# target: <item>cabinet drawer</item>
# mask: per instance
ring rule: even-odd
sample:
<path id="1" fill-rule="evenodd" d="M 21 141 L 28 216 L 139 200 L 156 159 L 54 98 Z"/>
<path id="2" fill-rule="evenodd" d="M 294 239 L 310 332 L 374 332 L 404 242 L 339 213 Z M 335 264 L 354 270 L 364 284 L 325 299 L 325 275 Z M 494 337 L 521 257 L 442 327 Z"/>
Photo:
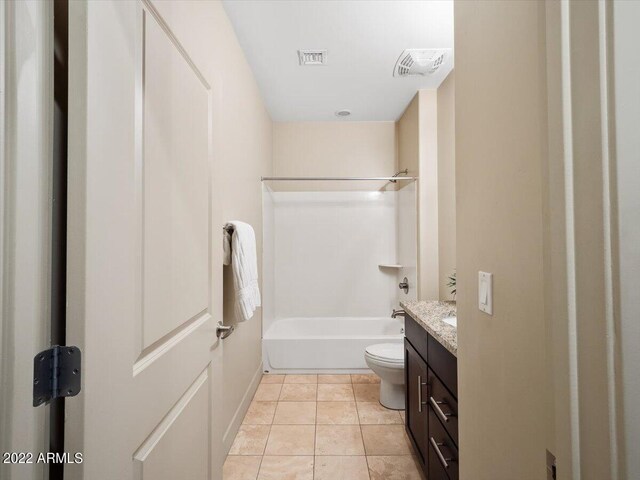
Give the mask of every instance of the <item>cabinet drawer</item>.
<path id="1" fill-rule="evenodd" d="M 427 362 L 429 366 L 436 374 L 448 389 L 452 392 L 455 398 L 457 398 L 457 358 L 446 349 L 446 348 L 430 335 L 428 336 L 428 353 Z"/>
<path id="2" fill-rule="evenodd" d="M 458 451 L 452 440 L 438 419 L 436 414 L 430 405 L 429 408 L 429 480 L 433 480 L 433 478 L 438 478 L 438 467 L 445 472 L 450 480 L 458 480 L 459 476 L 458 455 Z M 434 476 L 432 478 L 432 468 Z"/>
<path id="3" fill-rule="evenodd" d="M 405 336 L 417 351 L 424 359 L 426 362 L 428 353 L 428 338 L 429 336 L 426 330 L 421 326 L 407 313 L 405 316 Z"/>
<path id="4" fill-rule="evenodd" d="M 458 406 L 456 398 L 453 396 L 431 369 L 429 369 L 428 385 L 428 391 L 426 400 L 433 410 L 435 415 L 442 424 L 453 440 L 456 446 L 458 445 Z"/>
<path id="5" fill-rule="evenodd" d="M 450 480 L 447 472 L 438 459 L 437 455 L 431 445 L 429 448 L 428 473 L 428 480 Z"/>

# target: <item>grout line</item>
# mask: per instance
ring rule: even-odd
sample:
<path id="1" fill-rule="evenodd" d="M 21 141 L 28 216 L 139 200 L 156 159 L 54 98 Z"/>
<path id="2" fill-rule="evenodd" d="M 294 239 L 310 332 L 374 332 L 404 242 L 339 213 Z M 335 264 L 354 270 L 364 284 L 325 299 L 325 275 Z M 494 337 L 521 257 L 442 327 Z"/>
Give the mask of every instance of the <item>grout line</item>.
<path id="1" fill-rule="evenodd" d="M 365 460 L 367 467 L 367 476 L 370 480 L 370 472 L 368 460 L 364 438 L 362 430 L 362 426 L 359 414 L 358 403 L 357 401 L 355 402 L 356 406 L 356 413 L 358 422 L 358 426 L 360 431 L 362 444 L 364 453 Z M 354 392 L 354 398 L 355 396 L 355 390 Z"/>
<path id="2" fill-rule="evenodd" d="M 365 455 L 365 460 L 367 467 L 367 475 L 369 479 L 370 480 L 371 478 L 371 474 L 370 467 L 368 461 L 368 457 L 370 456 Z"/>
<path id="3" fill-rule="evenodd" d="M 317 437 L 318 415 L 318 399 L 317 401 L 318 393 L 318 388 L 316 388 L 316 404 L 315 402 L 316 408 L 315 414 L 314 433 L 314 442 L 313 455 L 314 453 L 313 461 L 312 480 L 315 480 L 316 464 L 316 457 L 317 459 L 316 452 Z"/>
<path id="4" fill-rule="evenodd" d="M 262 454 L 260 460 L 258 468 L 258 470 L 256 473 L 256 480 L 259 476 L 259 475 L 264 457 L 264 455 L 266 452 L 266 448 L 268 444 L 269 439 L 271 430 L 271 427 L 273 423 L 273 419 L 272 417 L 272 421 L 269 426 L 269 430 Z M 275 409 L 274 411 L 274 419 L 275 417 Z M 263 373 L 263 377 L 264 379 L 264 375 Z M 255 395 L 254 393 L 254 397 L 255 399 Z M 277 406 L 276 404 L 276 408 L 277 410 Z M 245 417 L 246 419 L 246 415 L 245 413 Z M 262 378 L 261 381 L 262 383 Z M 253 403 L 253 398 L 252 401 Z M 243 421 L 244 423 L 244 418 Z"/>
<path id="5" fill-rule="evenodd" d="M 260 460 L 258 471 L 256 475 L 256 480 L 259 476 L 259 475 L 266 451 L 267 446 L 269 441 L 271 430 L 272 425 L 270 425 L 269 428 L 269 432 L 267 436 L 267 440 L 264 447 L 263 453 Z"/>

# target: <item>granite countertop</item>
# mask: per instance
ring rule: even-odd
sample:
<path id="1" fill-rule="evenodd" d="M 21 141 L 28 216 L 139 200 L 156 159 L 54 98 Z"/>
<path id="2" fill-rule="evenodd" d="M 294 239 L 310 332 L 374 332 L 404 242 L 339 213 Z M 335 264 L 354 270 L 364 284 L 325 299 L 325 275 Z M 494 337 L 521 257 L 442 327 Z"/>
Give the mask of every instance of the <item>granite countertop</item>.
<path id="1" fill-rule="evenodd" d="M 445 318 L 456 316 L 456 306 L 455 302 L 430 301 L 408 301 L 406 302 L 400 302 L 401 307 L 419 324 L 438 341 L 450 352 L 457 357 L 457 329 L 441 320 Z"/>

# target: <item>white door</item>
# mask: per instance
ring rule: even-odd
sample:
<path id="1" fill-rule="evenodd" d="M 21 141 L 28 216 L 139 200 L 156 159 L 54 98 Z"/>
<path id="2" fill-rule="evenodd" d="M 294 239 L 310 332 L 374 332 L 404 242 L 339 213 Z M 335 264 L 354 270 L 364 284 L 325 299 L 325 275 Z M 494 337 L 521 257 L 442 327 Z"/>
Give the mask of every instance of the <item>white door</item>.
<path id="1" fill-rule="evenodd" d="M 219 368 L 220 349 L 212 316 L 212 236 L 222 232 L 212 226 L 211 201 L 212 141 L 212 102 L 210 85 L 168 24 L 149 2 L 133 0 L 109 0 L 69 3 L 69 179 L 68 344 L 80 346 L 83 356 L 83 392 L 67 401 L 66 451 L 83 453 L 84 463 L 66 466 L 66 479 L 107 480 L 143 479 L 148 480 L 202 480 L 219 477 L 212 455 L 215 448 L 211 435 L 214 369 Z"/>
<path id="2" fill-rule="evenodd" d="M 0 480 L 37 480 L 45 478 L 45 464 L 36 463 L 38 454 L 48 450 L 48 434 L 47 430 L 48 406 L 32 407 L 33 381 L 33 356 L 49 347 L 50 316 L 51 214 L 53 87 L 51 66 L 53 59 L 53 5 L 47 2 L 31 1 L 9 1 L 0 3 L 0 455 Z M 23 455 L 4 456 L 12 452 Z M 16 463 L 30 460 L 34 463 Z"/>
<path id="3" fill-rule="evenodd" d="M 617 221 L 627 213 L 618 206 L 617 191 L 625 182 L 617 184 L 616 167 L 628 160 L 614 142 L 618 133 L 632 131 L 637 139 L 637 121 L 629 131 L 627 123 L 619 123 L 616 110 L 622 97 L 628 114 L 634 107 L 634 96 L 622 88 L 618 93 L 619 81 L 628 82 L 632 76 L 618 77 L 617 42 L 629 40 L 629 33 L 638 29 L 619 30 L 621 25 L 615 21 L 614 12 L 623 12 L 627 19 L 634 19 L 634 8 L 620 7 L 627 2 L 549 2 L 545 4 L 546 21 L 549 161 L 547 175 L 548 208 L 547 291 L 548 362 L 551 398 L 548 409 L 552 419 L 550 446 L 557 458 L 557 478 L 588 480 L 638 478 L 637 472 L 624 472 L 625 432 L 628 412 L 621 408 L 623 397 L 620 372 L 630 371 L 621 361 L 620 348 L 626 342 L 620 316 L 621 273 L 626 265 L 618 255 Z M 626 184 L 637 190 L 638 179 L 630 172 Z M 637 290 L 637 272 L 634 272 L 634 291 Z M 637 340 L 630 336 L 634 348 L 637 352 Z M 631 48 L 631 58 L 635 58 L 637 49 Z M 638 92 L 636 81 L 631 91 Z M 632 445 L 634 455 L 638 445 Z"/>

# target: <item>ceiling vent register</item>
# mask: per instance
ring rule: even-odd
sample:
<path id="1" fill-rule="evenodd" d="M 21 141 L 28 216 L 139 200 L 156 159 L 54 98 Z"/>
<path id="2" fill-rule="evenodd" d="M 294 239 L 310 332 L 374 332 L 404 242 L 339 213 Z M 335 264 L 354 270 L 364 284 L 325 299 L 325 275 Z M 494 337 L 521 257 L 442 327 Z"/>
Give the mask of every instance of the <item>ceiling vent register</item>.
<path id="1" fill-rule="evenodd" d="M 299 64 L 302 66 L 318 66 L 326 64 L 327 54 L 327 50 L 298 50 Z"/>
<path id="2" fill-rule="evenodd" d="M 394 70 L 394 76 L 399 77 L 414 75 L 427 75 L 435 73 L 445 61 L 450 53 L 450 49 L 407 49 L 402 52 L 397 61 Z"/>

